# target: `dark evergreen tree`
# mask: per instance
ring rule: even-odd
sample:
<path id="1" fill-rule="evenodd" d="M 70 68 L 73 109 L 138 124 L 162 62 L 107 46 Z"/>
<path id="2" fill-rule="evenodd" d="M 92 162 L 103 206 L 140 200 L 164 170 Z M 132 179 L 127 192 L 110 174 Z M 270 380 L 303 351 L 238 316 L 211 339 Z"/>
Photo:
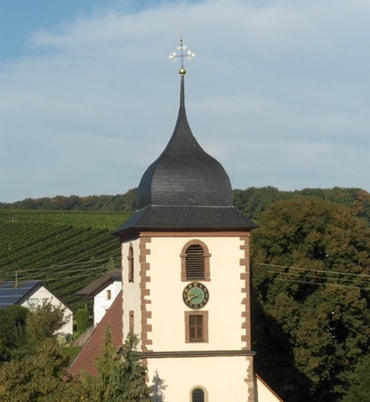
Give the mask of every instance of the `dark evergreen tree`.
<path id="1" fill-rule="evenodd" d="M 114 377 L 117 364 L 116 355 L 117 351 L 113 345 L 111 331 L 109 326 L 108 326 L 105 333 L 104 345 L 101 353 L 97 359 L 95 364 L 98 372 L 98 375 L 96 379 L 91 381 L 93 388 L 94 401 L 98 402 L 111 401 L 114 396 L 115 390 Z"/>
<path id="2" fill-rule="evenodd" d="M 116 401 L 129 402 L 150 402 L 150 387 L 146 384 L 146 380 L 147 369 L 142 363 L 139 352 L 136 350 L 139 340 L 134 334 L 129 333 L 119 355 L 118 363 L 114 375 L 114 382 L 117 386 L 114 392 L 117 398 Z"/>
<path id="3" fill-rule="evenodd" d="M 101 355 L 98 357 L 96 365 L 98 372 L 98 377 L 94 380 L 90 379 L 94 385 L 94 401 L 99 402 L 121 401 L 122 402 L 150 402 L 150 389 L 146 383 L 146 367 L 142 364 L 139 352 L 136 349 L 138 343 L 138 339 L 134 334 L 129 334 L 122 348 L 117 352 L 113 345 L 111 332 L 109 326 L 106 331 L 104 346 Z"/>

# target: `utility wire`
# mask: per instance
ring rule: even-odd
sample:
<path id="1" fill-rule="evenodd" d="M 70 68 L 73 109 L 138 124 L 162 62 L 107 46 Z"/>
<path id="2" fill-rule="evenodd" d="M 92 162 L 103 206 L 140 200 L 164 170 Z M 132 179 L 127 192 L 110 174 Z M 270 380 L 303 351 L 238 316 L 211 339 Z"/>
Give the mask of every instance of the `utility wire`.
<path id="1" fill-rule="evenodd" d="M 339 280 L 338 282 L 334 282 L 335 278 L 328 278 L 311 275 L 307 276 L 301 277 L 297 274 L 293 274 L 289 273 L 280 272 L 276 275 L 285 276 L 285 278 L 280 278 L 278 277 L 274 280 L 283 281 L 316 285 L 326 285 L 344 287 L 355 288 L 359 288 L 365 290 L 370 290 L 370 283 L 362 283 L 358 281 L 346 280 Z M 270 271 L 269 272 L 276 274 L 276 272 Z"/>
<path id="2" fill-rule="evenodd" d="M 311 285 L 318 286 L 330 286 L 346 288 L 359 289 L 366 290 L 370 290 L 370 287 L 366 287 L 356 286 L 345 285 L 327 282 L 312 282 L 308 281 L 290 280 L 285 278 L 283 279 L 276 278 L 277 281 L 280 281 L 294 283 L 298 283 Z"/>
<path id="3" fill-rule="evenodd" d="M 266 272 L 277 275 L 275 280 L 279 281 L 304 284 L 316 286 L 331 286 L 362 289 L 366 291 L 370 290 L 370 274 L 354 273 L 350 273 L 338 271 L 326 270 L 283 265 L 266 263 L 259 263 L 258 265 L 272 268 Z M 283 272 L 283 270 L 289 270 L 289 272 Z"/>
<path id="4" fill-rule="evenodd" d="M 333 275 L 338 274 L 336 275 L 353 276 L 365 277 L 369 278 L 370 276 L 369 274 L 348 273 L 344 272 L 328 270 L 323 270 L 312 268 L 307 268 L 290 266 L 274 264 L 264 263 L 258 263 L 258 265 L 265 266 L 267 266 L 275 268 L 282 268 L 287 269 L 304 271 L 308 271 Z"/>
<path id="5" fill-rule="evenodd" d="M 35 271 L 41 271 L 51 269 L 59 269 L 66 268 L 70 267 L 71 270 L 75 270 L 76 267 L 85 266 L 89 265 L 90 264 L 107 263 L 112 262 L 110 261 L 116 262 L 121 260 L 121 257 L 104 257 L 104 258 L 88 260 L 89 261 L 84 261 L 73 263 L 73 262 L 66 264 L 53 264 L 48 266 L 38 267 L 26 269 L 17 269 L 17 272 L 22 273 L 35 273 Z"/>

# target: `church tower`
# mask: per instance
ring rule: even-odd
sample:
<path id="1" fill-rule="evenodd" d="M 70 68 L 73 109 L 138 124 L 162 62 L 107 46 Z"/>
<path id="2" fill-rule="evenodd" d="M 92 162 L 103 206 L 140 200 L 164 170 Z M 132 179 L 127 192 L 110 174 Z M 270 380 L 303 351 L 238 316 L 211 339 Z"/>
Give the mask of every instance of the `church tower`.
<path id="1" fill-rule="evenodd" d="M 250 232 L 256 225 L 232 206 L 232 189 L 228 175 L 220 163 L 204 151 L 192 134 L 186 115 L 184 82 L 186 72 L 182 64 L 180 71 L 180 106 L 174 131 L 167 145 L 161 154 L 146 170 L 142 177 L 138 188 L 136 213 L 116 232 L 121 238 L 123 297 L 123 340 L 130 331 L 138 335 L 140 340 L 139 349 L 148 368 L 148 384 L 157 375 L 165 384 L 165 402 L 257 402 L 255 378 L 253 368 L 254 353 L 251 349 L 250 284 L 249 248 Z M 185 48 L 181 41 L 180 58 L 186 57 Z"/>

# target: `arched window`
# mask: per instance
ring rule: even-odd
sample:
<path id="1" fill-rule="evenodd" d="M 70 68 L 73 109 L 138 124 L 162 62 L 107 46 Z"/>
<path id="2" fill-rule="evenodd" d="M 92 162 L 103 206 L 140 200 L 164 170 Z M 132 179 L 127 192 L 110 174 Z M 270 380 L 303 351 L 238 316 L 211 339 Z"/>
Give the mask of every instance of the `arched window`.
<path id="1" fill-rule="evenodd" d="M 209 261 L 210 255 L 208 249 L 205 243 L 199 240 L 193 240 L 185 244 L 182 251 L 181 255 L 181 277 L 182 281 L 203 280 L 210 281 L 210 270 Z"/>
<path id="2" fill-rule="evenodd" d="M 205 397 L 204 392 L 203 390 L 199 388 L 195 388 L 192 392 L 192 402 L 205 402 Z"/>
<path id="3" fill-rule="evenodd" d="M 128 281 L 130 282 L 134 282 L 134 261 L 133 248 L 131 244 L 130 244 L 129 248 L 128 257 Z"/>

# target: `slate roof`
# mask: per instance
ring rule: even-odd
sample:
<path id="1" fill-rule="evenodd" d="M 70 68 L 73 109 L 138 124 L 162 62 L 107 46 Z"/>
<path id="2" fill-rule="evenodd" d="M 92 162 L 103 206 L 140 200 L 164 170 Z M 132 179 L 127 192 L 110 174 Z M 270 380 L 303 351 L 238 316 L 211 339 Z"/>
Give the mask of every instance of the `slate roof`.
<path id="1" fill-rule="evenodd" d="M 136 212 L 125 224 L 118 229 L 117 233 L 119 234 L 125 231 L 140 230 L 155 230 L 159 229 L 164 230 L 195 230 L 200 231 L 215 230 L 249 230 L 258 226 L 243 215 L 234 207 L 190 207 L 180 206 L 176 207 L 166 206 L 149 206 Z"/>
<path id="2" fill-rule="evenodd" d="M 204 151 L 195 138 L 192 133 L 186 116 L 184 94 L 184 77 L 182 73 L 181 78 L 179 113 L 174 131 L 167 146 L 158 158 L 147 168 L 139 184 L 137 196 L 137 210 L 134 215 L 119 228 L 116 233 L 122 235 L 134 230 L 193 230 L 197 229 L 218 230 L 249 230 L 257 226 L 232 206 L 232 188 L 228 175 L 220 163 Z"/>
<path id="3" fill-rule="evenodd" d="M 168 144 L 160 156 L 148 167 L 141 180 L 138 188 L 137 205 L 138 210 L 150 205 L 193 206 L 232 206 L 232 191 L 229 177 L 219 162 L 203 150 L 193 135 L 187 120 L 184 101 L 184 76 L 181 75 L 181 85 L 180 106 L 176 126 Z"/>
<path id="4" fill-rule="evenodd" d="M 122 274 L 120 269 L 116 269 L 107 272 L 103 275 L 94 281 L 77 292 L 76 294 L 82 296 L 89 297 L 93 297 L 97 294 L 102 290 L 115 281 L 122 281 Z"/>
<path id="5" fill-rule="evenodd" d="M 24 300 L 25 300 L 43 285 L 40 280 L 30 280 L 25 282 L 19 283 L 17 287 L 14 281 L 6 281 L 0 284 L 0 308 L 5 308 L 13 305 L 17 305 L 22 304 Z"/>

